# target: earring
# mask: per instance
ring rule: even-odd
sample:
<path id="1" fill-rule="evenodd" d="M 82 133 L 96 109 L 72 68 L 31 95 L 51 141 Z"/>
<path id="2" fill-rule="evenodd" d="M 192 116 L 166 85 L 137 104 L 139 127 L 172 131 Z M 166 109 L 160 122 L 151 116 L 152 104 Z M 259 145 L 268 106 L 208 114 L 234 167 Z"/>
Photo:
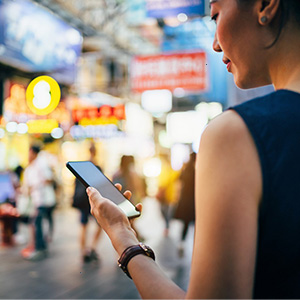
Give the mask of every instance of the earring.
<path id="1" fill-rule="evenodd" d="M 261 20 L 262 23 L 266 23 L 267 21 L 267 17 L 266 16 L 262 16 L 260 20 Z"/>

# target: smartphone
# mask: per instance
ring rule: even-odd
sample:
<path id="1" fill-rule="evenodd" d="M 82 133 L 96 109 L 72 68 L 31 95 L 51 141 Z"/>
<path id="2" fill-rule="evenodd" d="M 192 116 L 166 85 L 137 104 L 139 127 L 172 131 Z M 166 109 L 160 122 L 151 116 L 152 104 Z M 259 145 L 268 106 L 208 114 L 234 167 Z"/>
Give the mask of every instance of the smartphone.
<path id="1" fill-rule="evenodd" d="M 66 165 L 69 170 L 77 177 L 86 188 L 90 186 L 96 188 L 100 192 L 102 196 L 112 201 L 118 205 L 124 212 L 128 218 L 134 218 L 140 216 L 140 212 L 136 210 L 135 206 L 127 199 L 123 195 L 115 186 L 100 170 L 96 165 L 89 161 L 69 161 Z"/>

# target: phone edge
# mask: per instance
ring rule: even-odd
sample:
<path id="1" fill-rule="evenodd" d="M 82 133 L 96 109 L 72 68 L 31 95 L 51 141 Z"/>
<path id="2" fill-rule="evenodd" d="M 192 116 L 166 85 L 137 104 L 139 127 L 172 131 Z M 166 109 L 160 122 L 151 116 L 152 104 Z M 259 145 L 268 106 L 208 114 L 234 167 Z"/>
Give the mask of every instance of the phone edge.
<path id="1" fill-rule="evenodd" d="M 86 188 L 90 186 L 86 181 L 84 181 L 82 177 L 74 170 L 70 164 L 71 163 L 76 163 L 76 161 L 68 161 L 66 164 L 66 166 L 73 174 Z"/>

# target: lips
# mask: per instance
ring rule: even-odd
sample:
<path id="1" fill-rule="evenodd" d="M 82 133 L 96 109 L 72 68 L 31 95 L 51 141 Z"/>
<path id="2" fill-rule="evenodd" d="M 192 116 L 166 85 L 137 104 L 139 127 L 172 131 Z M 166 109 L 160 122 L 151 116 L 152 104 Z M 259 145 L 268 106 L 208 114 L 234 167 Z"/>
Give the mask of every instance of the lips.
<path id="1" fill-rule="evenodd" d="M 226 63 L 226 65 L 228 72 L 231 65 L 231 62 L 228 58 L 224 57 L 223 56 L 222 62 L 223 61 L 225 65 Z"/>

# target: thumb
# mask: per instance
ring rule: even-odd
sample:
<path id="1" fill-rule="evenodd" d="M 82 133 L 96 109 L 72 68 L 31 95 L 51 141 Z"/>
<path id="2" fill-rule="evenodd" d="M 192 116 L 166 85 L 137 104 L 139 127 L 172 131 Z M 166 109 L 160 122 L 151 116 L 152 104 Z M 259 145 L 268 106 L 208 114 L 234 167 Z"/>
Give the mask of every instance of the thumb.
<path id="1" fill-rule="evenodd" d="M 101 198 L 101 195 L 98 190 L 93 187 L 88 187 L 86 190 L 87 196 L 88 194 L 89 199 L 93 201 L 94 200 L 99 197 L 96 196 L 100 196 Z"/>
<path id="2" fill-rule="evenodd" d="M 87 195 L 90 196 L 91 196 L 92 193 L 94 189 L 93 187 L 87 187 L 86 190 Z"/>

